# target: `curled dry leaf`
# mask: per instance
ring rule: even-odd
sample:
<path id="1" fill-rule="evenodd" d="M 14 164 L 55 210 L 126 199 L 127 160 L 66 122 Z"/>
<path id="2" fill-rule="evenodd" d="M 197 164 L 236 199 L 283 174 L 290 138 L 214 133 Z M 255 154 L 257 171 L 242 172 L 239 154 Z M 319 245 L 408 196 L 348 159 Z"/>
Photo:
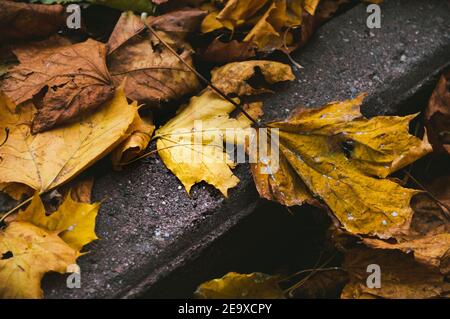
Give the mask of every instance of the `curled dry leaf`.
<path id="1" fill-rule="evenodd" d="M 147 147 L 150 141 L 155 129 L 152 118 L 148 117 L 141 118 L 140 116 L 137 116 L 131 125 L 129 129 L 131 135 L 115 149 L 112 153 L 112 160 L 113 166 L 116 170 L 120 170 L 124 164 L 126 164 L 136 158 L 143 153 Z"/>
<path id="2" fill-rule="evenodd" d="M 295 77 L 290 66 L 282 63 L 272 61 L 256 60 L 257 61 L 234 62 L 221 67 L 217 68 L 212 71 L 212 78 L 211 82 L 219 89 L 226 94 L 229 94 L 233 93 L 239 96 L 246 95 L 253 95 L 270 92 L 270 90 L 265 88 L 255 88 L 248 82 L 259 73 L 263 76 L 264 80 L 269 84 L 286 81 L 291 81 L 295 79 Z"/>
<path id="3" fill-rule="evenodd" d="M 189 104 L 182 107 L 175 117 L 169 121 L 162 127 L 156 131 L 154 138 L 157 142 L 158 153 L 165 164 L 179 179 L 189 193 L 192 186 L 198 182 L 205 181 L 221 191 L 226 197 L 229 189 L 236 186 L 240 180 L 233 173 L 231 169 L 235 167 L 234 162 L 225 151 L 223 145 L 227 141 L 243 146 L 244 141 L 240 133 L 244 134 L 245 129 L 249 128 L 251 123 L 248 119 L 242 116 L 230 119 L 229 114 L 235 109 L 234 105 L 222 98 L 211 90 L 205 90 L 201 95 L 191 98 Z M 253 103 L 249 113 L 256 114 L 262 109 L 262 103 Z M 228 130 L 238 129 L 237 134 L 231 137 L 224 134 Z"/>
<path id="4" fill-rule="evenodd" d="M 233 31 L 237 28 L 242 27 L 250 27 L 251 29 L 242 41 L 247 42 L 251 42 L 255 44 L 260 52 L 268 52 L 279 49 L 290 51 L 301 44 L 299 39 L 297 39 L 293 31 L 302 25 L 304 17 L 308 15 L 314 15 L 319 0 L 290 1 L 284 0 L 258 0 L 244 1 L 232 0 L 227 2 L 225 6 L 221 11 L 213 10 L 205 19 L 202 24 L 202 31 L 206 33 L 214 31 L 218 29 L 225 28 Z"/>
<path id="5" fill-rule="evenodd" d="M 450 176 L 442 176 L 435 179 L 430 183 L 425 184 L 425 188 L 435 196 L 435 200 L 426 193 L 417 194 L 412 203 L 414 214 L 408 234 L 396 237 L 396 242 L 388 241 L 384 241 L 373 238 L 363 238 L 363 242 L 373 248 L 386 249 L 395 249 L 400 250 L 406 253 L 413 253 L 416 260 L 421 263 L 438 268 L 442 273 L 446 274 L 450 272 L 450 227 L 448 206 L 450 208 Z"/>
<path id="6" fill-rule="evenodd" d="M 47 36 L 56 32 L 65 26 L 66 21 L 65 16 L 65 8 L 61 5 L 52 5 L 30 4 L 4 0 L 0 0 L 0 41 L 12 41 L 29 39 L 30 38 Z"/>
<path id="7" fill-rule="evenodd" d="M 109 41 L 110 52 L 108 61 L 114 84 L 120 85 L 126 78 L 125 91 L 128 98 L 153 106 L 158 106 L 163 102 L 177 99 L 198 89 L 199 83 L 196 75 L 192 72 L 162 43 L 149 31 L 144 31 L 145 27 L 139 18 L 130 12 L 123 13 L 114 30 Z M 192 47 L 176 34 L 180 32 L 170 33 L 163 31 L 157 31 L 159 36 L 176 50 L 181 58 L 192 66 Z M 164 22 L 165 15 L 149 20 L 158 25 Z M 196 23 L 186 22 L 180 24 L 178 30 L 184 27 L 192 27 Z M 174 23 L 172 16 L 166 20 L 172 24 L 167 25 L 168 29 Z M 191 16 L 191 21 L 197 18 L 199 10 L 193 10 L 197 12 Z M 183 34 L 192 31 L 187 28 Z M 170 16 L 176 13 L 169 13 Z"/>
<path id="8" fill-rule="evenodd" d="M 415 115 L 405 117 L 383 116 L 367 119 L 362 117 L 359 107 L 363 99 L 363 94 L 356 99 L 332 103 L 318 109 L 300 109 L 289 120 L 268 124 L 279 141 L 272 142 L 279 146 L 280 160 L 277 153 L 259 154 L 256 164 L 252 164 L 252 171 L 257 188 L 262 197 L 280 202 L 285 205 L 299 205 L 305 202 L 314 202 L 317 198 L 324 201 L 346 230 L 355 234 L 377 235 L 383 238 L 388 238 L 397 233 L 402 233 L 408 229 L 412 215 L 410 200 L 417 191 L 405 188 L 386 178 L 391 173 L 405 166 L 431 151 L 431 147 L 426 140 L 422 141 L 408 133 L 409 123 Z"/>
<path id="9" fill-rule="evenodd" d="M 128 130 L 137 115 L 137 103 L 129 105 L 122 89 L 118 89 L 113 99 L 101 107 L 100 111 L 82 118 L 79 122 L 38 134 L 32 135 L 30 131 L 30 124 L 34 111 L 32 107 L 22 108 L 19 113 L 14 113 L 8 108 L 4 99 L 0 99 L 0 132 L 9 129 L 9 137 L 0 150 L 2 161 L 0 168 L 0 185 L 7 185 L 20 183 L 40 192 L 48 191 L 68 181 L 109 152 L 129 136 L 130 132 Z"/>
<path id="10" fill-rule="evenodd" d="M 278 284 L 279 278 L 262 273 L 241 274 L 233 272 L 230 272 L 221 278 L 208 281 L 200 285 L 195 292 L 195 297 L 201 299 L 285 299 L 284 294 Z"/>
<path id="11" fill-rule="evenodd" d="M 383 298 L 396 299 L 421 299 L 450 297 L 450 284 L 445 281 L 445 277 L 437 270 L 417 263 L 411 255 L 406 255 L 398 251 L 383 250 L 363 248 L 349 250 L 346 254 L 344 265 L 344 269 L 349 273 L 350 281 L 345 287 L 341 295 L 342 298 L 349 299 Z M 371 288 L 367 287 L 366 280 L 369 274 L 367 272 L 367 265 L 376 264 L 380 266 L 381 270 L 381 288 Z"/>
<path id="12" fill-rule="evenodd" d="M 33 99 L 38 109 L 32 122 L 31 130 L 33 134 L 48 130 L 58 125 L 66 123 L 79 116 L 94 110 L 113 97 L 114 91 L 106 65 L 106 45 L 90 39 L 85 42 L 56 48 L 52 46 L 30 54 L 25 47 L 15 51 L 20 63 L 6 74 L 0 85 L 0 89 L 17 105 Z"/>
<path id="13" fill-rule="evenodd" d="M 428 108 L 426 109 L 425 116 L 426 125 L 430 139 L 430 141 L 435 151 L 450 153 L 450 73 L 442 75 L 429 101 Z"/>
<path id="14" fill-rule="evenodd" d="M 75 264 L 77 258 L 81 255 L 80 250 L 84 246 L 97 238 L 95 231 L 95 220 L 100 204 L 85 204 L 74 202 L 69 195 L 56 212 L 47 217 L 41 198 L 36 194 L 31 203 L 25 211 L 20 212 L 16 219 L 9 224 L 5 230 L 0 231 L 0 253 L 3 257 L 0 261 L 0 298 L 43 298 L 43 292 L 39 285 L 45 273 L 52 271 L 62 273 L 69 272 L 69 266 Z"/>

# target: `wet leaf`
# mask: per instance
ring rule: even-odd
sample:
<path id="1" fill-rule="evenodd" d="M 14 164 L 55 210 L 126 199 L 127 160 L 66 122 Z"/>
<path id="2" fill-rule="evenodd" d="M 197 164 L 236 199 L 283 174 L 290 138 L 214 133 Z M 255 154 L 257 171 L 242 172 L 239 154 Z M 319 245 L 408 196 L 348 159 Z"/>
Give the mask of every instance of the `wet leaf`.
<path id="1" fill-rule="evenodd" d="M 383 116 L 367 119 L 362 117 L 359 107 L 363 99 L 362 95 L 353 100 L 331 103 L 319 109 L 300 109 L 288 120 L 268 124 L 279 138 L 280 162 L 275 151 L 268 154 L 260 154 L 256 163 L 252 165 L 252 172 L 260 195 L 265 198 L 278 201 L 285 205 L 294 205 L 319 199 L 326 203 L 336 217 L 347 231 L 357 234 L 376 235 L 382 238 L 388 238 L 396 234 L 405 232 L 409 226 L 412 215 L 410 200 L 417 191 L 405 188 L 386 178 L 391 173 L 409 164 L 432 150 L 426 139 L 422 141 L 408 133 L 409 123 L 415 116 L 398 117 L 394 116 Z"/>
<path id="2" fill-rule="evenodd" d="M 86 204 L 74 202 L 69 195 L 56 212 L 47 217 L 40 197 L 36 194 L 31 203 L 25 211 L 20 212 L 16 219 L 9 224 L 5 230 L 0 231 L 0 256 L 4 256 L 0 259 L 0 298 L 43 298 L 43 293 L 40 284 L 41 280 L 45 273 L 52 271 L 62 273 L 70 271 L 69 266 L 75 264 L 77 258 L 82 254 L 78 251 L 85 245 L 96 239 L 95 228 L 95 220 L 100 204 Z"/>
<path id="3" fill-rule="evenodd" d="M 363 242 L 371 247 L 381 249 L 395 249 L 400 250 L 406 253 L 412 253 L 418 262 L 437 268 L 443 273 L 450 273 L 450 255 L 450 224 L 449 220 L 450 194 L 450 176 L 442 176 L 434 178 L 430 183 L 425 183 L 425 188 L 434 195 L 434 199 L 427 193 L 418 194 L 413 200 L 412 205 L 414 213 L 410 229 L 407 234 L 396 237 L 396 241 L 385 241 L 373 238 L 363 238 Z"/>
<path id="4" fill-rule="evenodd" d="M 276 277 L 261 273 L 242 274 L 231 272 L 221 278 L 211 280 L 200 285 L 195 292 L 195 297 L 202 299 L 284 299 L 285 297 L 283 292 L 278 285 L 278 278 Z"/>

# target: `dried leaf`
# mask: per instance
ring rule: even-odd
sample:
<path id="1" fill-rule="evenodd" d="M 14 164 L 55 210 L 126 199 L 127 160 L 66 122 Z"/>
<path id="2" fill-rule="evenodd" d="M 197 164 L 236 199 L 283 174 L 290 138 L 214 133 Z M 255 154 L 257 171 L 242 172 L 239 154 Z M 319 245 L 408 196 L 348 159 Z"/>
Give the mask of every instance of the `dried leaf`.
<path id="1" fill-rule="evenodd" d="M 111 36 L 110 47 L 114 49 L 109 56 L 109 67 L 114 83 L 119 86 L 126 77 L 125 91 L 128 98 L 153 106 L 158 106 L 163 102 L 178 99 L 184 95 L 194 91 L 200 86 L 197 77 L 162 43 L 152 34 L 147 32 L 139 34 L 140 18 L 128 12 L 123 13 Z M 192 65 L 191 46 L 177 37 L 172 37 L 161 30 L 158 34 L 169 44 L 173 47 L 186 62 Z"/>
<path id="2" fill-rule="evenodd" d="M 242 274 L 231 272 L 221 278 L 211 280 L 200 285 L 195 292 L 195 297 L 201 299 L 284 299 L 285 297 L 283 292 L 278 285 L 278 278 L 276 277 L 261 273 Z"/>
<path id="3" fill-rule="evenodd" d="M 255 56 L 256 54 L 256 47 L 253 43 L 249 42 L 240 42 L 236 40 L 233 40 L 229 42 L 223 42 L 216 38 L 207 48 L 203 54 L 202 57 L 207 61 L 218 63 L 226 63 L 246 60 Z"/>
<path id="4" fill-rule="evenodd" d="M 30 4 L 4 0 L 0 0 L 0 41 L 4 41 L 9 40 L 13 41 L 18 40 L 23 40 L 36 37 L 44 37 L 57 32 L 60 28 L 64 27 L 66 22 L 65 15 L 65 8 L 61 5 L 50 5 Z"/>
<path id="5" fill-rule="evenodd" d="M 347 231 L 357 234 L 377 235 L 382 238 L 389 238 L 395 234 L 402 233 L 409 227 L 412 215 L 410 204 L 411 197 L 418 191 L 404 188 L 385 177 L 431 151 L 431 147 L 426 140 L 422 141 L 408 133 L 409 123 L 415 115 L 405 117 L 383 116 L 367 119 L 362 117 L 359 107 L 363 99 L 362 95 L 355 99 L 331 104 L 318 109 L 301 109 L 288 120 L 269 124 L 274 134 L 278 134 L 281 157 L 280 169 L 275 171 L 279 158 L 271 154 L 260 154 L 258 160 L 252 166 L 252 171 L 256 185 L 261 196 L 288 205 L 310 202 L 317 198 L 324 201 Z"/>
<path id="6" fill-rule="evenodd" d="M 27 209 L 19 213 L 16 219 L 9 224 L 6 229 L 0 232 L 0 273 L 0 298 L 43 298 L 43 293 L 40 287 L 41 280 L 45 273 L 52 271 L 62 273 L 70 272 L 69 266 L 73 265 L 81 254 L 79 250 L 84 246 L 97 238 L 95 231 L 95 220 L 100 204 L 85 204 L 74 202 L 69 195 L 56 212 L 47 217 L 41 198 L 36 194 Z"/>
<path id="7" fill-rule="evenodd" d="M 279 50 L 290 51 L 305 42 L 305 33 L 311 34 L 310 26 L 307 26 L 308 31 L 303 34 L 299 40 L 295 34 L 294 29 L 302 26 L 303 20 L 305 16 L 313 16 L 320 0 L 289 1 L 285 0 L 259 0 L 243 1 L 233 0 L 227 2 L 224 8 L 220 11 L 212 9 L 209 14 L 204 20 L 202 24 L 202 32 L 207 33 L 223 28 L 235 31 L 236 28 L 243 27 L 250 27 L 251 29 L 244 38 L 244 42 L 254 43 L 260 52 L 270 52 L 274 50 Z"/>
<path id="8" fill-rule="evenodd" d="M 33 120 L 31 130 L 33 134 L 48 130 L 58 125 L 66 123 L 83 114 L 93 111 L 113 96 L 114 89 L 110 82 L 110 77 L 105 63 L 106 51 L 106 45 L 92 40 L 88 40 L 82 43 L 54 48 L 44 49 L 31 55 L 23 48 L 15 52 L 21 63 L 9 71 L 0 85 L 0 89 L 11 98 L 14 103 L 18 105 L 33 98 L 38 110 Z"/>
<path id="9" fill-rule="evenodd" d="M 116 170 L 120 170 L 123 164 L 125 164 L 136 158 L 143 153 L 147 147 L 150 141 L 152 136 L 155 129 L 152 118 L 150 117 L 142 118 L 139 116 L 137 116 L 128 130 L 133 133 L 112 152 L 112 161 L 113 165 Z"/>
<path id="10" fill-rule="evenodd" d="M 234 163 L 224 151 L 223 144 L 226 139 L 225 129 L 245 129 L 250 127 L 250 121 L 242 117 L 236 119 L 228 117 L 235 107 L 231 103 L 225 100 L 210 90 L 206 90 L 199 96 L 191 98 L 190 102 L 179 111 L 176 116 L 155 132 L 155 138 L 157 142 L 158 153 L 165 164 L 182 182 L 188 193 L 193 185 L 201 181 L 205 181 L 221 191 L 226 197 L 230 188 L 236 186 L 240 180 L 233 174 L 231 169 L 235 167 Z M 261 103 L 254 103 L 252 109 L 261 109 Z M 242 145 L 243 141 L 238 141 L 238 145 Z"/>
<path id="11" fill-rule="evenodd" d="M 410 299 L 422 299 L 429 298 L 450 297 L 450 284 L 446 282 L 444 276 L 434 269 L 429 268 L 415 262 L 412 256 L 405 255 L 399 251 L 379 250 L 363 248 L 359 249 L 353 249 L 347 252 L 344 267 L 348 272 L 350 276 L 350 281 L 344 289 L 342 293 L 341 297 L 347 299 L 375 298 Z M 376 264 L 380 266 L 381 274 L 381 288 L 368 288 L 366 282 L 368 276 L 367 267 L 371 264 Z"/>
<path id="12" fill-rule="evenodd" d="M 293 81 L 295 77 L 290 66 L 282 63 L 272 61 L 256 60 L 257 61 L 234 62 L 213 70 L 212 73 L 212 83 L 219 89 L 226 94 L 230 94 L 233 93 L 239 96 L 246 95 L 253 95 L 270 92 L 272 92 L 265 88 L 254 88 L 248 81 L 254 78 L 257 72 L 261 73 L 265 81 L 269 84 L 285 81 Z"/>
<path id="13" fill-rule="evenodd" d="M 9 110 L 4 100 L 0 100 L 0 131 L 10 129 L 9 138 L 0 150 L 2 161 L 0 168 L 0 184 L 22 183 L 40 192 L 48 191 L 68 181 L 106 154 L 130 135 L 128 129 L 137 115 L 137 104 L 129 105 L 122 89 L 118 89 L 114 98 L 103 106 L 100 111 L 83 118 L 77 123 L 35 135 L 31 135 L 29 124 L 33 115 L 33 108 L 23 108 L 20 113 L 14 113 Z"/>

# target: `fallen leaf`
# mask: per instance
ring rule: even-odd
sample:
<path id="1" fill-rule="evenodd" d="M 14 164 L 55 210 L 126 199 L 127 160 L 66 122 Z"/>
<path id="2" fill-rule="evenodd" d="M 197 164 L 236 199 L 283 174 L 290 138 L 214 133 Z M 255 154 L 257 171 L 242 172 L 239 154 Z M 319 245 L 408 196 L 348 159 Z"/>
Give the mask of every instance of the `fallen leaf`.
<path id="1" fill-rule="evenodd" d="M 79 122 L 39 134 L 30 135 L 30 123 L 34 110 L 30 107 L 24 108 L 18 113 L 11 112 L 3 99 L 0 99 L 0 132 L 8 128 L 10 132 L 7 141 L 0 149 L 0 154 L 2 161 L 0 168 L 0 184 L 22 183 L 40 192 L 46 192 L 68 181 L 109 152 L 129 136 L 128 129 L 137 115 L 137 103 L 129 105 L 122 89 L 118 89 L 113 99 L 101 107 L 98 112 L 82 118 Z"/>
<path id="2" fill-rule="evenodd" d="M 207 48 L 203 53 L 202 57 L 207 61 L 218 63 L 226 63 L 246 60 L 255 56 L 256 54 L 256 46 L 251 42 L 240 42 L 236 40 L 233 40 L 229 42 L 223 42 L 216 38 Z"/>
<path id="3" fill-rule="evenodd" d="M 277 277 L 268 275 L 263 273 L 239 274 L 240 273 L 230 272 L 221 278 L 208 281 L 200 285 L 195 292 L 195 297 L 201 299 L 285 299 L 284 293 L 279 286 Z"/>
<path id="4" fill-rule="evenodd" d="M 139 116 L 134 120 L 129 129 L 131 135 L 123 142 L 112 152 L 112 161 L 113 165 L 116 170 L 120 170 L 123 165 L 131 161 L 141 155 L 148 145 L 155 129 L 152 118 L 148 117 L 142 118 Z"/>
<path id="5" fill-rule="evenodd" d="M 17 105 L 21 104 L 34 98 L 34 102 L 38 108 L 33 120 L 31 130 L 33 134 L 48 130 L 58 125 L 64 124 L 81 115 L 94 110 L 114 96 L 114 89 L 110 81 L 110 77 L 105 63 L 106 51 L 106 45 L 93 40 L 87 40 L 86 42 L 55 48 L 44 49 L 38 53 L 31 55 L 27 53 L 25 48 L 15 51 L 20 63 L 6 74 L 0 85 L 0 89 Z"/>
<path id="6" fill-rule="evenodd" d="M 42 201 L 37 193 L 25 211 L 20 212 L 15 220 L 9 223 L 5 230 L 0 231 L 0 283 L 0 298 L 43 298 L 43 292 L 39 285 L 45 273 L 52 271 L 62 273 L 70 272 L 70 266 L 76 263 L 76 259 L 81 255 L 79 251 L 84 246 L 97 238 L 95 231 L 95 220 L 100 204 L 84 204 L 73 201 L 69 195 L 55 213 L 47 217 Z"/>
<path id="7" fill-rule="evenodd" d="M 30 204 L 25 210 L 20 212 L 17 217 L 16 222 L 28 222 L 48 232 L 55 232 L 72 248 L 79 252 L 85 245 L 99 238 L 95 235 L 95 221 L 100 205 L 99 203 L 92 204 L 86 203 L 82 203 L 75 201 L 69 193 L 56 212 L 53 213 L 47 217 L 45 208 L 39 195 L 37 194 L 34 196 Z"/>
<path id="8" fill-rule="evenodd" d="M 297 38 L 294 29 L 301 27 L 304 17 L 315 13 L 319 0 L 292 1 L 280 0 L 258 0 L 244 1 L 232 0 L 227 2 L 222 10 L 210 9 L 210 13 L 204 20 L 202 24 L 202 32 L 207 33 L 223 28 L 233 31 L 240 27 L 250 27 L 250 31 L 246 35 L 243 40 L 245 42 L 250 42 L 255 44 L 260 52 L 270 52 L 274 50 L 282 50 L 290 52 L 306 40 Z M 305 38 L 304 33 L 301 38 Z"/>
<path id="9" fill-rule="evenodd" d="M 293 81 L 295 77 L 290 66 L 279 62 L 259 60 L 254 61 L 234 62 L 221 67 L 217 68 L 212 71 L 212 77 L 211 82 L 220 90 L 225 94 L 229 94 L 233 93 L 239 96 L 246 95 L 254 95 L 264 93 L 273 92 L 263 87 L 259 88 L 252 87 L 250 80 L 256 76 L 257 72 L 262 74 L 265 82 L 269 84 L 286 81 Z"/>
<path id="10" fill-rule="evenodd" d="M 5 230 L 0 232 L 0 254 L 3 256 L 0 261 L 0 281 L 2 284 L 0 287 L 0 297 L 5 299 L 34 298 L 43 298 L 43 293 L 40 287 L 40 283 L 45 273 L 52 271 L 62 273 L 66 272 L 68 266 L 75 263 L 77 256 L 77 252 L 69 246 L 55 233 L 46 231 L 29 223 L 21 222 L 13 222 Z"/>
<path id="11" fill-rule="evenodd" d="M 157 142 L 158 153 L 165 164 L 179 179 L 189 193 L 192 186 L 198 182 L 205 181 L 221 191 L 227 197 L 229 187 L 232 188 L 238 184 L 239 180 L 233 173 L 231 169 L 236 165 L 224 150 L 223 143 L 228 139 L 225 135 L 226 130 L 239 129 L 243 131 L 250 127 L 250 121 L 244 117 L 230 118 L 229 114 L 235 109 L 234 105 L 222 98 L 211 90 L 205 90 L 201 95 L 193 97 L 188 104 L 181 108 L 177 115 L 156 131 L 154 138 Z M 251 113 L 262 108 L 261 103 L 253 103 Z M 238 140 L 235 145 L 243 145 L 244 141 Z"/>
<path id="12" fill-rule="evenodd" d="M 279 140 L 280 161 L 274 152 L 259 155 L 252 167 L 252 171 L 257 188 L 262 197 L 280 202 L 285 205 L 299 204 L 320 199 L 327 205 L 346 230 L 355 234 L 377 235 L 382 239 L 407 231 L 412 215 L 410 200 L 417 190 L 407 189 L 386 178 L 391 173 L 411 163 L 432 150 L 426 139 L 422 141 L 408 133 L 409 123 L 416 115 L 403 117 L 383 116 L 367 119 L 362 117 L 359 107 L 363 99 L 362 94 L 357 99 L 331 103 L 319 109 L 300 109 L 287 121 L 271 123 L 268 126 Z"/>
<path id="13" fill-rule="evenodd" d="M 450 272 L 449 264 L 450 266 L 450 223 L 448 218 L 449 214 L 448 207 L 450 207 L 450 176 L 440 176 L 431 181 L 431 183 L 425 183 L 425 188 L 434 195 L 434 199 L 427 193 L 418 194 L 412 201 L 412 206 L 414 213 L 410 228 L 407 234 L 396 237 L 396 241 L 384 241 L 373 238 L 363 238 L 363 242 L 371 247 L 381 249 L 397 249 L 407 253 L 413 253 L 416 260 L 421 263 L 438 268 L 444 274 Z"/>
<path id="14" fill-rule="evenodd" d="M 61 5 L 50 5 L 30 4 L 4 0 L 0 0 L 0 42 L 22 40 L 38 37 L 43 37 L 55 33 L 60 29 L 64 27 L 66 22 L 65 13 L 65 8 Z"/>
<path id="15" fill-rule="evenodd" d="M 442 75 L 431 97 L 427 108 L 425 112 L 425 120 L 427 129 L 433 149 L 437 152 L 445 152 L 450 155 L 450 73 Z"/>
<path id="16" fill-rule="evenodd" d="M 113 81 L 116 85 L 120 85 L 126 77 L 125 91 L 128 98 L 153 106 L 158 106 L 163 102 L 178 99 L 184 95 L 195 91 L 199 86 L 197 76 L 192 72 L 162 43 L 150 32 L 140 32 L 140 18 L 128 12 L 123 13 L 114 30 L 110 40 L 110 47 L 114 49 L 109 55 L 108 62 Z M 192 66 L 191 49 L 190 45 L 180 39 L 162 31 L 157 31 L 160 37 L 174 48 L 184 60 Z"/>
<path id="17" fill-rule="evenodd" d="M 370 249 L 364 248 L 349 250 L 346 255 L 344 266 L 350 277 L 350 281 L 343 290 L 341 297 L 345 299 L 381 298 L 400 299 L 420 299 L 450 297 L 450 284 L 446 282 L 444 277 L 438 270 L 430 268 L 415 262 L 413 257 L 397 251 Z M 372 264 L 376 264 L 380 266 L 381 274 L 381 288 L 368 288 L 366 282 L 367 277 L 371 274 L 367 272 L 367 267 Z"/>

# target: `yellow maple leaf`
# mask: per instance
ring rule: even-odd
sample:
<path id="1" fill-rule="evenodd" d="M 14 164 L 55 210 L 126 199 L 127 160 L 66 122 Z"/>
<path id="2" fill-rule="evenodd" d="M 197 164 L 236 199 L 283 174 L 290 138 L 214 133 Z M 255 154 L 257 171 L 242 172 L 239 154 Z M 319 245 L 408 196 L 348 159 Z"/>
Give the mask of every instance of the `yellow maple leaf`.
<path id="1" fill-rule="evenodd" d="M 410 204 L 411 197 L 418 191 L 404 188 L 385 177 L 391 173 L 411 163 L 432 150 L 427 140 L 422 141 L 408 133 L 409 123 L 415 115 L 403 117 L 391 116 L 383 116 L 367 119 L 362 117 L 359 107 L 363 99 L 363 94 L 355 99 L 337 103 L 331 103 L 319 109 L 300 109 L 289 120 L 268 124 L 272 131 L 278 135 L 281 158 L 270 155 L 260 156 L 252 167 L 252 172 L 260 195 L 265 198 L 278 201 L 286 205 L 295 205 L 314 201 L 318 198 L 325 202 L 346 230 L 352 233 L 375 235 L 385 238 L 405 231 L 409 226 L 412 215 Z"/>
<path id="2" fill-rule="evenodd" d="M 285 297 L 283 292 L 278 284 L 279 278 L 262 273 L 241 274 L 233 272 L 230 272 L 221 278 L 208 281 L 200 285 L 195 292 L 195 297 L 202 299 L 284 299 Z"/>
<path id="3" fill-rule="evenodd" d="M 45 208 L 38 194 L 34 196 L 29 206 L 18 214 L 16 221 L 22 221 L 31 223 L 49 232 L 56 232 L 69 246 L 78 251 L 84 246 L 94 240 L 98 239 L 95 233 L 94 227 L 96 218 L 100 205 L 99 203 L 90 204 L 88 203 L 82 203 L 74 201 L 69 193 L 66 198 L 60 206 L 57 211 L 48 216 L 46 214 Z"/>
<path id="4" fill-rule="evenodd" d="M 7 227 L 5 231 L 0 232 L 0 254 L 4 256 L 0 261 L 0 297 L 9 299 L 16 298 L 41 298 L 43 295 L 40 285 L 41 280 L 45 273 L 52 271 L 61 273 L 65 273 L 68 266 L 75 263 L 77 256 L 77 252 L 69 246 L 54 232 L 48 232 L 30 223 L 22 222 L 13 222 Z"/>
<path id="5" fill-rule="evenodd" d="M 49 216 L 46 215 L 45 209 L 38 194 L 36 194 L 27 209 L 19 213 L 16 219 L 9 224 L 6 229 L 0 232 L 0 273 L 0 298 L 43 298 L 43 293 L 40 284 L 41 280 L 45 273 L 52 271 L 62 273 L 69 272 L 69 266 L 75 264 L 77 258 L 81 255 L 80 251 L 83 246 L 96 239 L 95 228 L 95 220 L 100 204 L 93 204 L 79 203 L 72 200 L 69 194 L 57 211 Z"/>
<path id="6" fill-rule="evenodd" d="M 157 139 L 157 147 L 159 155 L 165 164 L 179 179 L 189 193 L 192 186 L 201 181 L 205 181 L 218 189 L 226 196 L 229 188 L 236 186 L 240 180 L 233 173 L 231 169 L 235 167 L 234 163 L 224 150 L 223 144 L 226 140 L 225 131 L 229 129 L 245 129 L 250 127 L 250 121 L 242 116 L 238 118 L 230 118 L 229 114 L 235 109 L 234 105 L 222 98 L 211 90 L 205 90 L 201 95 L 191 98 L 189 104 L 181 108 L 175 117 L 169 121 L 155 133 L 154 139 Z M 261 109 L 261 103 L 253 103 L 251 112 L 256 112 Z M 242 144 L 243 140 L 237 143 Z"/>
<path id="7" fill-rule="evenodd" d="M 119 89 L 112 100 L 101 107 L 96 113 L 84 117 L 78 122 L 45 132 L 34 135 L 30 134 L 30 125 L 34 109 L 30 107 L 25 107 L 18 113 L 14 113 L 9 109 L 6 101 L 0 98 L 0 131 L 10 130 L 8 138 L 0 150 L 2 161 L 0 168 L 0 185 L 5 186 L 14 183 L 24 184 L 40 192 L 45 192 L 67 182 L 107 153 L 130 135 L 128 130 L 137 115 L 137 103 L 129 105 L 124 94 L 123 89 Z"/>

